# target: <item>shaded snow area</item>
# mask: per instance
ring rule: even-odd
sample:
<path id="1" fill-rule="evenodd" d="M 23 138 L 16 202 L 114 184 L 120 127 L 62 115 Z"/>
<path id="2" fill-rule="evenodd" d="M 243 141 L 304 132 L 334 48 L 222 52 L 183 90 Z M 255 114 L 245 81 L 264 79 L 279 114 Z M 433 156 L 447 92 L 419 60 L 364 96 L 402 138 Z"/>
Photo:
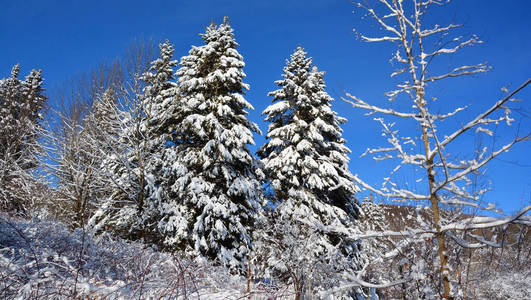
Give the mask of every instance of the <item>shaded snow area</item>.
<path id="1" fill-rule="evenodd" d="M 0 299 L 125 299 L 238 299 L 247 297 L 247 283 L 245 278 L 229 274 L 224 268 L 212 266 L 204 262 L 197 262 L 149 249 L 139 243 L 126 242 L 106 235 L 96 236 L 79 230 L 71 231 L 60 223 L 36 220 L 32 221 L 10 218 L 4 214 L 0 214 Z M 275 289 L 258 284 L 252 284 L 252 299 L 285 298 L 294 298 L 289 291 Z"/>
<path id="2" fill-rule="evenodd" d="M 521 265 L 514 265 L 506 264 L 505 266 L 501 265 L 494 267 L 489 271 L 484 268 L 477 271 L 477 279 L 470 287 L 470 294 L 474 295 L 475 299 L 501 300 L 510 299 L 531 299 L 531 268 L 526 267 L 527 264 Z M 529 252 L 524 254 L 529 256 Z"/>
<path id="3" fill-rule="evenodd" d="M 521 273 L 519 272 L 504 272 L 491 277 L 479 285 L 480 287 L 475 293 L 479 299 L 531 299 L 531 270 L 528 270 Z"/>

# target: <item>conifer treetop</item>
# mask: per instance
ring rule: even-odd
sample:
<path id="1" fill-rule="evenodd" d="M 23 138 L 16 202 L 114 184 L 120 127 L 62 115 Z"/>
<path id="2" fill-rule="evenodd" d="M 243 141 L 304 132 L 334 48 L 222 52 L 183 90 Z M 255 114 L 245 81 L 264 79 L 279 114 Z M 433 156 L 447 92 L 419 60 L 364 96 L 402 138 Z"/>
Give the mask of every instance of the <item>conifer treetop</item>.
<path id="1" fill-rule="evenodd" d="M 174 68 L 178 64 L 177 60 L 173 60 L 174 48 L 172 44 L 167 40 L 163 43 L 159 44 L 160 53 L 160 57 L 152 62 L 148 72 L 144 73 L 141 78 L 146 84 L 143 90 L 144 105 L 145 111 L 150 111 L 152 105 L 156 103 L 160 104 L 165 96 L 169 96 L 162 91 L 177 87 L 174 81 Z"/>
<path id="2" fill-rule="evenodd" d="M 352 175 L 348 169 L 348 159 L 347 154 L 351 152 L 345 145 L 340 124 L 345 122 L 345 118 L 341 118 L 330 108 L 332 99 L 325 90 L 324 73 L 319 71 L 303 48 L 299 46 L 290 57 L 283 70 L 282 79 L 275 82 L 280 88 L 268 94 L 273 97 L 274 103 L 264 110 L 265 119 L 270 122 L 267 137 L 269 141 L 259 149 L 259 153 L 272 180 L 273 188 L 281 194 L 292 188 L 306 187 L 325 201 L 343 207 L 352 200 L 353 194 L 360 190 L 352 183 Z M 335 199 L 332 193 L 324 192 L 326 190 L 336 191 L 336 195 L 342 195 L 343 200 Z"/>

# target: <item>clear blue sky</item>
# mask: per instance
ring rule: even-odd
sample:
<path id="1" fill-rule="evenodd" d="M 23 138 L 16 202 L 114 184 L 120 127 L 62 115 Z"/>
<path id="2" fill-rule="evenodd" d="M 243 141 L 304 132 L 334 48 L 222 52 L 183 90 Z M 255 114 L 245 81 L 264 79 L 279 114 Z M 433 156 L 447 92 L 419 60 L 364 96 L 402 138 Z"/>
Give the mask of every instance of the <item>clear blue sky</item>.
<path id="1" fill-rule="evenodd" d="M 22 71 L 24 75 L 32 68 L 43 68 L 47 90 L 51 90 L 74 75 L 88 70 L 100 62 L 118 57 L 136 37 L 152 37 L 159 41 L 167 38 L 176 46 L 176 58 L 186 55 L 191 45 L 200 45 L 201 41 L 198 35 L 211 20 L 221 22 L 223 15 L 229 16 L 246 63 L 247 82 L 252 86 L 246 98 L 256 107 L 249 117 L 267 131 L 259 113 L 271 102 L 266 93 L 276 88 L 272 81 L 279 79 L 284 61 L 298 44 L 304 46 L 320 69 L 325 71 L 329 94 L 337 99 L 347 91 L 369 101 L 384 103 L 383 93 L 392 88 L 393 83 L 389 78 L 391 67 L 387 62 L 391 54 L 389 47 L 361 42 L 352 31 L 353 27 L 364 31 L 374 31 L 373 22 L 361 19 L 362 15 L 349 0 L 263 1 L 61 1 L 12 1 L 0 0 L 0 77 L 7 77 L 13 64 L 22 63 Z M 465 23 L 464 33 L 476 33 L 486 42 L 447 62 L 448 67 L 462 60 L 470 64 L 487 61 L 493 68 L 488 74 L 457 81 L 433 91 L 447 108 L 472 103 L 472 111 L 461 114 L 460 122 L 492 103 L 501 95 L 500 88 L 508 85 L 517 86 L 531 75 L 531 1 L 523 0 L 492 1 L 484 0 L 453 1 L 443 11 L 436 11 L 433 16 Z M 492 181 L 491 190 L 485 200 L 495 202 L 508 213 L 531 201 L 531 173 L 530 142 L 519 144 L 512 152 L 490 165 L 486 178 Z M 344 126 L 345 136 L 352 151 L 351 170 L 374 185 L 387 174 L 384 165 L 359 157 L 369 145 L 382 144 L 377 123 L 338 99 L 332 107 L 350 121 Z M 527 101 L 522 106 L 528 117 L 521 125 L 524 132 L 530 132 L 531 86 L 519 96 Z M 507 136 L 515 130 L 497 132 L 501 136 Z M 263 143 L 263 137 L 256 136 L 257 145 Z M 457 155 L 469 153 L 459 148 Z M 518 162 L 517 166 L 504 161 Z"/>

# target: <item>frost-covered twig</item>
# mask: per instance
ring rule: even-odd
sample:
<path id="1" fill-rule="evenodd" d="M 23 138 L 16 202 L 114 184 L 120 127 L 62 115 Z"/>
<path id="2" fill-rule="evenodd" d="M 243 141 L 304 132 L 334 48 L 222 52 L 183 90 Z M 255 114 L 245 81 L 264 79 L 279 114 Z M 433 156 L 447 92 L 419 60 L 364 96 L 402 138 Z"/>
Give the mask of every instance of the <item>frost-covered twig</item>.
<path id="1" fill-rule="evenodd" d="M 327 298 L 333 295 L 341 292 L 347 290 L 357 287 L 375 288 L 380 289 L 391 287 L 401 284 L 408 281 L 410 279 L 404 279 L 387 283 L 376 284 L 364 281 L 356 276 L 351 278 L 352 283 L 346 284 L 330 290 L 326 291 L 320 293 L 320 297 Z"/>
<path id="2" fill-rule="evenodd" d="M 358 175 L 354 175 L 354 181 L 363 187 L 383 197 L 391 199 L 402 199 L 425 200 L 429 200 L 429 196 L 414 193 L 409 190 L 405 189 L 392 189 L 392 192 L 386 192 L 379 189 L 375 188 L 370 185 L 359 179 Z"/>
<path id="3" fill-rule="evenodd" d="M 465 219 L 461 221 L 445 225 L 440 228 L 442 232 L 457 230 L 463 230 L 482 229 L 502 226 L 520 220 L 527 212 L 531 211 L 531 204 L 517 212 L 514 216 L 500 217 L 474 217 Z M 521 220 L 525 223 L 527 222 L 527 217 Z"/>
<path id="4" fill-rule="evenodd" d="M 527 79 L 526 81 L 512 92 L 502 99 L 498 101 L 490 108 L 484 112 L 480 114 L 471 121 L 444 139 L 441 143 L 441 147 L 444 147 L 454 140 L 459 136 L 474 127 L 481 123 L 484 119 L 492 113 L 500 108 L 510 100 L 517 93 L 526 87 L 530 82 L 531 84 L 531 79 Z M 433 157 L 434 151 L 428 156 Z"/>

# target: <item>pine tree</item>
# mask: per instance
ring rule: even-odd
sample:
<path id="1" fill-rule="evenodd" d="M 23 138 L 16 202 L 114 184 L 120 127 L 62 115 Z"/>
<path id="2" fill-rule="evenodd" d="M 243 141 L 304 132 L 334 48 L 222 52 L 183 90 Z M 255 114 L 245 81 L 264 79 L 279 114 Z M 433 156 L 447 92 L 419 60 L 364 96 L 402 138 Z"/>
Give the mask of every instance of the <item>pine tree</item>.
<path id="1" fill-rule="evenodd" d="M 1 152 L 4 157 L 15 150 L 8 150 L 14 145 L 17 138 L 16 132 L 20 129 L 17 125 L 17 119 L 19 119 L 20 113 L 19 111 L 21 107 L 21 96 L 20 92 L 22 83 L 18 78 L 20 70 L 18 63 L 12 69 L 10 77 L 1 81 L 0 90 L 0 103 L 1 107 L 0 111 L 1 115 L 0 122 L 0 127 L 2 131 L 0 137 L 1 140 L 0 145 Z"/>
<path id="2" fill-rule="evenodd" d="M 159 45 L 160 53 L 160 57 L 152 62 L 149 71 L 143 74 L 141 79 L 146 85 L 143 91 L 143 96 L 142 101 L 144 116 L 142 119 L 140 131 L 145 135 L 155 136 L 159 136 L 164 132 L 156 132 L 164 129 L 163 126 L 169 126 L 161 121 L 162 115 L 171 113 L 167 110 L 171 108 L 177 92 L 177 85 L 175 81 L 174 70 L 178 63 L 174 58 L 173 60 L 174 46 L 167 40 Z M 164 121 L 170 121 L 172 118 L 165 118 Z"/>
<path id="3" fill-rule="evenodd" d="M 226 17 L 220 26 L 211 24 L 201 36 L 206 45 L 191 48 L 188 56 L 181 57 L 181 67 L 176 73 L 179 77 L 179 96 L 169 103 L 159 121 L 166 137 L 162 171 L 165 183 L 163 188 L 162 219 L 159 225 L 167 247 L 196 253 L 232 268 L 236 271 L 241 270 L 251 248 L 251 231 L 254 225 L 255 214 L 259 207 L 260 192 L 259 173 L 255 159 L 247 147 L 254 142 L 252 132 L 259 132 L 258 126 L 247 119 L 247 109 L 254 109 L 243 95 L 250 87 L 242 81 L 245 76 L 243 58 L 236 49 L 237 45 L 232 29 Z"/>
<path id="4" fill-rule="evenodd" d="M 0 207 L 4 210 L 25 214 L 25 207 L 36 196 L 33 192 L 38 185 L 32 173 L 36 170 L 38 163 L 38 157 L 40 150 L 40 146 L 38 142 L 39 132 L 41 128 L 40 122 L 42 118 L 41 111 L 44 106 L 46 98 L 43 93 L 42 71 L 32 70 L 23 82 L 18 79 L 20 68 L 18 64 L 12 68 L 10 77 L 4 80 L 0 80 Z"/>
<path id="5" fill-rule="evenodd" d="M 359 189 L 353 183 L 351 174 L 348 168 L 348 150 L 342 137 L 340 125 L 346 121 L 332 111 L 330 103 L 333 99 L 325 92 L 324 73 L 317 70 L 303 48 L 298 47 L 292 55 L 283 70 L 283 79 L 275 82 L 280 88 L 270 93 L 274 103 L 264 110 L 265 119 L 270 122 L 266 142 L 258 151 L 264 165 L 265 172 L 270 181 L 278 204 L 273 213 L 273 225 L 266 230 L 264 245 L 271 273 L 277 276 L 295 276 L 293 270 L 300 270 L 296 265 L 297 260 L 290 261 L 284 252 L 304 252 L 306 264 L 326 263 L 337 265 L 330 270 L 332 274 L 344 271 L 348 272 L 354 270 L 358 267 L 355 262 L 358 258 L 358 244 L 339 232 L 356 226 L 359 212 L 359 204 L 354 195 Z M 298 282 L 308 277 L 307 282 L 299 282 L 298 292 L 302 293 L 305 284 L 312 284 L 319 275 L 299 274 Z M 274 241 L 266 242 L 275 236 L 284 247 L 270 246 Z M 298 249 L 308 243 L 307 239 L 311 239 L 312 246 L 305 249 Z M 281 224 L 290 224 L 287 228 Z"/>
<path id="6" fill-rule="evenodd" d="M 121 132 L 121 112 L 118 107 L 117 102 L 118 100 L 115 91 L 111 89 L 107 89 L 103 93 L 93 104 L 90 114 L 85 121 L 85 128 L 95 140 L 103 153 L 109 153 L 117 146 L 119 135 Z"/>
<path id="7" fill-rule="evenodd" d="M 84 216 L 83 225 L 94 214 L 96 210 L 103 202 L 107 198 L 113 193 L 113 182 L 107 171 L 107 158 L 121 152 L 120 137 L 122 129 L 122 123 L 123 113 L 118 107 L 117 92 L 109 87 L 93 102 L 91 110 L 84 120 L 83 128 L 78 136 L 81 141 L 81 151 L 85 153 L 86 157 L 84 161 L 80 162 L 82 167 L 90 178 L 88 192 L 88 206 Z"/>
<path id="8" fill-rule="evenodd" d="M 157 222 L 156 218 L 160 216 L 160 201 L 159 186 L 162 179 L 158 170 L 162 167 L 159 152 L 163 150 L 165 141 L 160 130 L 162 123 L 157 121 L 160 117 L 166 115 L 166 107 L 175 97 L 174 67 L 178 64 L 173 58 L 174 47 L 167 41 L 159 45 L 160 56 L 152 62 L 150 68 L 140 78 L 145 84 L 141 98 L 140 105 L 129 110 L 121 113 L 121 130 L 115 150 L 108 155 L 104 164 L 113 182 L 114 191 L 91 221 L 91 225 L 99 230 L 103 228 L 116 233 L 125 238 L 136 239 L 142 238 L 147 242 L 155 242 L 162 238 L 156 234 Z"/>

